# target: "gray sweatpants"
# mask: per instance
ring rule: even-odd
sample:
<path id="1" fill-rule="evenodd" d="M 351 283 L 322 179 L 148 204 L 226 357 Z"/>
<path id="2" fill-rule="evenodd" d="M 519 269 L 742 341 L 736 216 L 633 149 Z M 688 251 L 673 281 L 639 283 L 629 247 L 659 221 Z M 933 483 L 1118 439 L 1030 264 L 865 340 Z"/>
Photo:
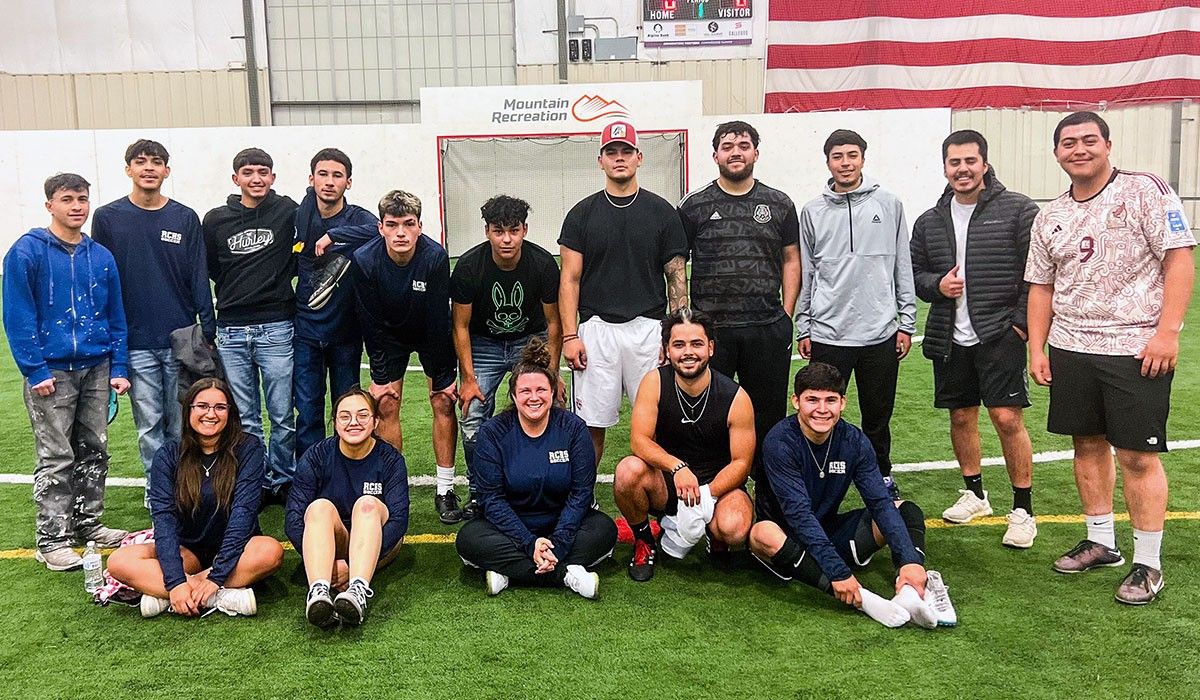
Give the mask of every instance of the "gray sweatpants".
<path id="1" fill-rule="evenodd" d="M 48 396 L 39 396 L 31 391 L 27 380 L 24 384 L 24 399 L 32 424 L 37 461 L 34 473 L 33 499 L 38 510 L 36 518 L 36 544 L 41 551 L 48 551 L 69 545 L 72 539 L 83 540 L 100 525 L 106 476 L 108 471 L 107 420 L 110 366 L 107 360 L 91 368 L 73 371 L 51 370 L 55 379 L 54 392 Z"/>

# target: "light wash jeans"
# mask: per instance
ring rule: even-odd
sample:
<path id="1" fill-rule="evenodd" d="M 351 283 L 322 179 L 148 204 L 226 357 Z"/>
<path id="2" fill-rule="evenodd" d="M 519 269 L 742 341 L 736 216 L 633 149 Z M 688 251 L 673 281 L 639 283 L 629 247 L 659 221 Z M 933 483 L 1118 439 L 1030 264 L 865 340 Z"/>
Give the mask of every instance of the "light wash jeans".
<path id="1" fill-rule="evenodd" d="M 147 480 L 146 492 L 148 495 L 150 473 L 155 453 L 168 440 L 179 440 L 182 416 L 178 390 L 179 365 L 170 348 L 150 350 L 129 350 L 129 379 L 131 383 L 130 394 L 133 417 L 138 435 L 139 452 Z"/>
<path id="2" fill-rule="evenodd" d="M 241 419 L 243 430 L 263 440 L 262 405 L 264 398 L 270 423 L 270 433 L 267 452 L 267 474 L 263 487 L 276 491 L 282 486 L 291 484 L 295 471 L 295 425 L 293 395 L 293 324 L 291 320 L 246 326 L 217 327 L 217 346 Z M 260 376 L 263 393 L 260 397 Z"/>
<path id="3" fill-rule="evenodd" d="M 545 334 L 525 336 L 514 340 L 500 341 L 483 336 L 471 336 L 472 360 L 473 367 L 481 393 L 486 397 L 484 403 L 474 399 L 465 411 L 460 422 L 464 455 L 470 477 L 472 467 L 478 430 L 484 422 L 493 416 L 496 403 L 496 394 L 505 375 L 512 370 L 520 360 L 523 350 L 533 336 L 545 340 Z"/>

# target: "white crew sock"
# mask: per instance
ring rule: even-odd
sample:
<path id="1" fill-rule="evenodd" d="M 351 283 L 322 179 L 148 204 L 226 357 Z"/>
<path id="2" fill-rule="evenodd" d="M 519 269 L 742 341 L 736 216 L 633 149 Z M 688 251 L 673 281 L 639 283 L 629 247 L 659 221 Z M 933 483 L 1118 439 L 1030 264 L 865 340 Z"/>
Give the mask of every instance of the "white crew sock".
<path id="1" fill-rule="evenodd" d="M 1161 571 L 1160 551 L 1163 531 L 1145 531 L 1133 528 L 1134 548 L 1133 564 L 1142 564 L 1157 570 Z"/>
<path id="2" fill-rule="evenodd" d="M 861 611 L 884 626 L 893 628 L 902 626 L 909 621 L 910 615 L 903 607 L 864 588 L 860 588 L 862 601 Z"/>
<path id="3" fill-rule="evenodd" d="M 915 588 L 906 584 L 901 589 L 899 593 L 892 598 L 892 602 L 904 608 L 909 614 L 911 621 L 918 626 L 928 629 L 935 629 L 938 625 L 937 613 L 917 592 Z"/>
<path id="4" fill-rule="evenodd" d="M 359 577 L 353 577 L 349 582 L 348 587 L 353 585 L 356 582 L 360 582 L 364 588 L 370 588 L 369 583 L 365 578 Z"/>
<path id="5" fill-rule="evenodd" d="M 1101 515 L 1084 515 L 1087 529 L 1087 539 L 1113 549 L 1116 548 L 1114 521 L 1114 516 L 1112 512 Z"/>
<path id="6" fill-rule="evenodd" d="M 320 584 L 324 584 L 328 588 L 332 586 L 330 580 L 324 579 L 319 579 L 314 581 L 310 585 L 310 591 L 314 587 Z"/>
<path id="7" fill-rule="evenodd" d="M 452 491 L 454 483 L 454 468 L 450 467 L 436 466 L 436 491 L 437 495 L 444 495 Z"/>

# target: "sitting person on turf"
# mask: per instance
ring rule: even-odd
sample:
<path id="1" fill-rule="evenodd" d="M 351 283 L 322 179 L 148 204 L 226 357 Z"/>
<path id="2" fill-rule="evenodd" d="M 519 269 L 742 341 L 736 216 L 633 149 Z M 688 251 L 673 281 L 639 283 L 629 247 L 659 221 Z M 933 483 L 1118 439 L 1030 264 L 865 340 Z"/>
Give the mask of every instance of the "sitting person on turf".
<path id="1" fill-rule="evenodd" d="M 832 595 L 888 627 L 898 627 L 910 621 L 925 628 L 956 625 L 956 616 L 939 573 L 924 569 L 925 524 L 921 509 L 909 500 L 892 501 L 876 461 L 874 449 L 861 430 L 840 418 L 845 405 L 845 381 L 835 367 L 815 361 L 796 373 L 792 403 L 799 413 L 778 423 L 764 439 L 764 472 L 756 484 L 756 507 L 759 520 L 750 531 L 750 550 L 768 569 L 784 580 L 796 579 Z M 864 567 L 881 547 L 889 545 L 897 572 L 895 596 L 890 600 L 862 587 L 852 572 L 852 567 Z M 867 506 L 842 513 L 837 512 L 852 483 Z"/>
<path id="2" fill-rule="evenodd" d="M 599 576 L 587 570 L 611 555 L 618 534 L 612 519 L 593 507 L 596 472 L 594 448 L 585 421 L 554 404 L 558 389 L 558 373 L 550 367 L 550 349 L 539 339 L 530 339 L 510 377 L 508 391 L 511 407 L 483 425 L 477 436 L 473 477 L 483 516 L 464 523 L 456 539 L 457 552 L 466 564 L 485 570 L 488 594 L 497 595 L 512 582 L 529 585 L 565 586 L 589 599 L 597 598 Z"/>
<path id="3" fill-rule="evenodd" d="M 205 609 L 216 609 L 230 615 L 255 615 L 257 607 L 252 584 L 273 574 L 282 564 L 283 550 L 278 540 L 260 534 L 257 516 L 265 469 L 265 448 L 259 439 L 242 431 L 238 410 L 227 385 L 219 379 L 207 378 L 195 382 L 184 396 L 181 441 L 169 441 L 156 452 L 152 465 L 149 495 L 155 542 L 121 547 L 108 558 L 108 569 L 113 578 L 143 593 L 140 605 L 142 617 L 152 617 L 168 610 L 181 615 L 195 616 Z"/>
<path id="4" fill-rule="evenodd" d="M 357 625 L 364 621 L 368 599 L 374 594 L 369 585 L 375 572 L 396 558 L 408 527 L 409 503 L 407 471 L 404 457 L 388 443 L 374 436 L 380 419 L 377 404 L 370 394 L 356 387 L 339 397 L 334 404 L 335 435 L 314 444 L 300 460 L 286 510 L 285 529 L 297 552 L 302 556 L 309 586 L 305 612 L 308 621 L 323 628 L 339 621 Z M 331 587 L 342 591 L 331 599 Z"/>
<path id="5" fill-rule="evenodd" d="M 662 343 L 668 364 L 648 373 L 641 382 L 633 408 L 630 432 L 633 453 L 618 464 L 614 480 L 615 501 L 634 534 L 634 555 L 629 564 L 628 575 L 636 581 L 647 581 L 654 573 L 656 543 L 647 516 L 652 513 L 659 517 L 665 531 L 661 541 L 666 552 L 681 559 L 706 531 L 712 546 L 721 549 L 745 544 L 752 521 L 752 505 L 745 488 L 755 451 L 754 411 L 748 395 L 732 380 L 708 367 L 715 348 L 713 321 L 705 314 L 685 307 L 672 313 L 662 323 Z M 681 526 L 688 520 L 693 527 L 672 529 L 672 519 Z"/>

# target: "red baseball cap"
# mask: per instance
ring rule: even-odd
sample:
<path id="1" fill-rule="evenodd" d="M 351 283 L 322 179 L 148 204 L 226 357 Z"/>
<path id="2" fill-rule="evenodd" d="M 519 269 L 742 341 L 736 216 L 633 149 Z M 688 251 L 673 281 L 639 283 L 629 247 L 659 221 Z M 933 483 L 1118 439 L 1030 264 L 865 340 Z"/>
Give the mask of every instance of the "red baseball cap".
<path id="1" fill-rule="evenodd" d="M 621 121 L 617 121 L 607 125 L 602 132 L 600 149 L 602 150 L 612 143 L 624 143 L 638 150 L 638 137 L 635 128 L 627 122 Z"/>

